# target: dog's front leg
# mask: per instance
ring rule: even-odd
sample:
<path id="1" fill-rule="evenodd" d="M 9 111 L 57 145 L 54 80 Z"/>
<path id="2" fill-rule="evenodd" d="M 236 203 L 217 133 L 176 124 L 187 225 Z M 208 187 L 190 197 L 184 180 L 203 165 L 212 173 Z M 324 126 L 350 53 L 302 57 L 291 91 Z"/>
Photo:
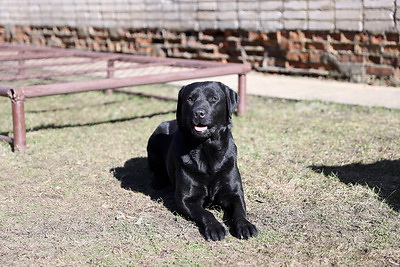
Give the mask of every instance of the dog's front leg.
<path id="1" fill-rule="evenodd" d="M 226 231 L 224 226 L 219 222 L 217 220 L 212 213 L 204 209 L 203 205 L 206 194 L 205 189 L 200 187 L 197 187 L 192 184 L 186 184 L 183 186 L 177 186 L 175 197 L 176 197 L 176 202 L 178 207 L 183 214 L 187 216 L 191 219 L 197 224 L 200 229 L 201 234 L 208 240 L 218 241 L 224 239 L 226 235 Z"/>
<path id="2" fill-rule="evenodd" d="M 242 196 L 240 194 L 234 195 L 230 198 L 230 202 L 225 208 L 226 212 L 224 216 L 225 221 L 229 225 L 231 234 L 236 237 L 240 239 L 247 239 L 251 237 L 255 237 L 259 234 L 256 226 L 249 222 L 246 217 L 246 212 L 244 200 Z"/>

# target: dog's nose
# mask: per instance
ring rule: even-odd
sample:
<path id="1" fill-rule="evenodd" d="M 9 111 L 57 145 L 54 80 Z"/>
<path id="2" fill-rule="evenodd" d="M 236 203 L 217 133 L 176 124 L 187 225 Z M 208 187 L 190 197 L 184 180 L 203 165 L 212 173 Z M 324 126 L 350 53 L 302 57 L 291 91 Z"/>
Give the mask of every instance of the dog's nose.
<path id="1" fill-rule="evenodd" d="M 204 118 L 205 116 L 205 110 L 201 109 L 197 109 L 193 110 L 193 112 L 194 116 L 200 118 Z"/>

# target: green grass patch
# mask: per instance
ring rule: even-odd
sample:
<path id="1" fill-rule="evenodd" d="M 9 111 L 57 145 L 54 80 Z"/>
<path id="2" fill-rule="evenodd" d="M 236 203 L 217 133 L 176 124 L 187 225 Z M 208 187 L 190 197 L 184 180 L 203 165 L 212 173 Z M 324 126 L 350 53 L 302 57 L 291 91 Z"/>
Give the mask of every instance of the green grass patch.
<path id="1" fill-rule="evenodd" d="M 229 236 L 222 242 L 205 242 L 195 225 L 171 211 L 170 191 L 156 192 L 149 188 L 151 173 L 147 170 L 146 147 L 148 137 L 160 122 L 175 118 L 176 103 L 116 93 L 109 95 L 98 92 L 91 92 L 30 99 L 26 101 L 27 136 L 28 150 L 24 153 L 12 153 L 7 143 L 0 141 L 0 253 L 3 265 L 100 265 L 104 266 L 177 265 L 189 266 L 228 265 L 386 265 L 400 264 L 400 187 L 400 110 L 331 104 L 315 101 L 290 101 L 252 96 L 248 96 L 248 114 L 233 118 L 233 132 L 239 154 L 238 161 L 243 180 L 249 219 L 257 225 L 260 231 L 260 237 L 244 241 Z M 0 132 L 12 136 L 11 110 L 9 100 L 3 97 L 0 101 Z M 168 85 L 155 85 L 131 89 L 174 96 L 180 88 Z M 221 212 L 215 211 L 218 218 L 222 217 Z"/>

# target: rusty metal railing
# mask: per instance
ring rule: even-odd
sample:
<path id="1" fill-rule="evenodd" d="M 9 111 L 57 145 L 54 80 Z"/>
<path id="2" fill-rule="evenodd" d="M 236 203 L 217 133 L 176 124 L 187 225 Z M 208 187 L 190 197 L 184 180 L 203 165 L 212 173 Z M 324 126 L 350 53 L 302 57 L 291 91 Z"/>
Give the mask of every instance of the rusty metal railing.
<path id="1" fill-rule="evenodd" d="M 121 88 L 131 86 L 160 83 L 233 74 L 238 74 L 238 91 L 240 98 L 238 109 L 238 115 L 246 112 L 246 73 L 250 71 L 250 66 L 242 64 L 211 62 L 207 61 L 164 58 L 154 58 L 142 56 L 97 52 L 90 52 L 66 49 L 8 44 L 0 44 L 0 85 L 0 96 L 8 97 L 11 101 L 13 128 L 13 138 L 0 134 L 0 139 L 11 143 L 14 151 L 26 151 L 26 136 L 24 102 L 29 98 L 98 90 L 113 90 L 128 93 L 132 93 Z M 28 79 L 33 79 L 40 81 L 38 85 L 29 85 Z M 166 99 L 170 98 L 143 93 L 141 95 Z"/>

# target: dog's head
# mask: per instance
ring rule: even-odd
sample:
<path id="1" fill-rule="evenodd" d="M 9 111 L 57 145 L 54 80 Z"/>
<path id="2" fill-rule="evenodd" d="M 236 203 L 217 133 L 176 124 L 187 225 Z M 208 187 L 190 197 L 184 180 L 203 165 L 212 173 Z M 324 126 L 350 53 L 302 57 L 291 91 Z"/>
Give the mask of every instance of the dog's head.
<path id="1" fill-rule="evenodd" d="M 238 97 L 237 93 L 227 86 L 219 82 L 197 82 L 182 87 L 180 91 L 179 90 L 176 118 L 181 131 L 194 137 L 200 139 L 205 139 L 211 137 L 214 132 L 220 128 L 230 126 L 232 114 L 237 107 L 238 101 Z"/>

